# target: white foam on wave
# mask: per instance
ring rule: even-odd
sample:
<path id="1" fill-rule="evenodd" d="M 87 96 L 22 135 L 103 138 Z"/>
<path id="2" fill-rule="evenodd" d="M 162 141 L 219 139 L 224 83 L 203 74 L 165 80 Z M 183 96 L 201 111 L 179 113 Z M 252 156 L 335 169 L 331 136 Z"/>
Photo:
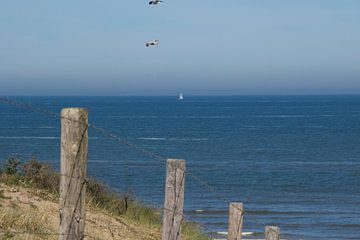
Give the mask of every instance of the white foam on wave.
<path id="1" fill-rule="evenodd" d="M 24 126 L 20 126 L 18 127 L 11 127 L 11 129 L 53 129 L 56 127 L 48 126 L 42 126 L 36 127 Z"/>
<path id="2" fill-rule="evenodd" d="M 141 137 L 137 139 L 144 140 L 166 140 L 166 138 L 162 138 L 152 137 Z"/>
<path id="3" fill-rule="evenodd" d="M 171 138 L 168 140 L 175 141 L 206 141 L 209 139 L 205 138 Z"/>
<path id="4" fill-rule="evenodd" d="M 242 236 L 249 236 L 254 234 L 254 232 L 242 232 Z M 228 232 L 226 231 L 220 231 L 218 232 L 217 233 L 217 234 L 222 235 L 228 235 Z"/>
<path id="5" fill-rule="evenodd" d="M 136 139 L 142 140 L 146 140 L 161 141 L 167 140 L 170 141 L 206 141 L 209 139 L 205 138 L 169 138 L 153 137 L 140 137 Z"/>

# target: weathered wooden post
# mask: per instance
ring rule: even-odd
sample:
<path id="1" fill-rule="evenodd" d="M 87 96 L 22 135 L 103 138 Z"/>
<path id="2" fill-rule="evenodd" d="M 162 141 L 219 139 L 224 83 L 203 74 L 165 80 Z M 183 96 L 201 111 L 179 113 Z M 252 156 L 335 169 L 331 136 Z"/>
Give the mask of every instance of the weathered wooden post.
<path id="1" fill-rule="evenodd" d="M 66 108 L 61 111 L 61 149 L 60 194 L 60 198 L 59 202 L 60 212 L 59 240 L 77 240 L 84 239 L 85 217 L 85 199 L 86 169 L 88 146 L 88 113 L 86 109 L 78 108 Z"/>
<path id="2" fill-rule="evenodd" d="M 165 192 L 164 213 L 163 218 L 163 225 L 162 240 L 181 240 L 181 225 L 183 218 L 184 191 L 185 183 L 185 160 L 169 159 L 167 161 L 166 179 Z"/>
<path id="3" fill-rule="evenodd" d="M 279 240 L 280 238 L 280 231 L 279 227 L 273 226 L 266 226 L 265 229 L 265 239 L 268 240 Z"/>
<path id="4" fill-rule="evenodd" d="M 243 203 L 237 203 L 233 202 L 229 204 L 229 209 L 228 236 L 227 240 L 241 240 L 242 229 L 243 221 Z"/>

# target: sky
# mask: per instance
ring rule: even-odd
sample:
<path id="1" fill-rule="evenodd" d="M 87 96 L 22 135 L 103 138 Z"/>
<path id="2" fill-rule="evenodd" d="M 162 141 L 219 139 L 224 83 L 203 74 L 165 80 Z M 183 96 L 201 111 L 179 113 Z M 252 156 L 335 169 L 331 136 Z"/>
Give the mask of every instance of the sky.
<path id="1" fill-rule="evenodd" d="M 314 94 L 360 94 L 360 0 L 225 0 L 164 0 L 163 5 L 151 6 L 144 0 L 75 0 L 50 1 L 46 0 L 0 0 L 0 95 L 173 95 L 182 92 L 186 95 Z M 159 45 L 147 48 L 144 43 L 152 39 L 161 40 Z"/>

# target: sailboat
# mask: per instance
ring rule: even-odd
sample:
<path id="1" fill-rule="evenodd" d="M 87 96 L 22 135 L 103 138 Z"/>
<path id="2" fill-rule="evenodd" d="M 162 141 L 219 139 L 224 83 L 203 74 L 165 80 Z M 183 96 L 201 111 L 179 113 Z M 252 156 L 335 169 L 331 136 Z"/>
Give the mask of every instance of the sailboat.
<path id="1" fill-rule="evenodd" d="M 180 93 L 177 99 L 179 101 L 183 100 L 183 96 L 182 93 Z"/>

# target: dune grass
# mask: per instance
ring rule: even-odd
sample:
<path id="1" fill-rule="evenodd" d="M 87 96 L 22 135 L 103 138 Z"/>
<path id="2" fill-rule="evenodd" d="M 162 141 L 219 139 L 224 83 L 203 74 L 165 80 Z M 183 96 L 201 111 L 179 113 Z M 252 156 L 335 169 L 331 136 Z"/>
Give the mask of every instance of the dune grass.
<path id="1" fill-rule="evenodd" d="M 56 233 L 52 227 L 49 223 L 47 215 L 39 211 L 35 208 L 22 208 L 15 204 L 4 208 L 0 208 L 0 228 L 4 230 L 3 236 L 0 236 L 6 239 L 54 239 Z M 28 232 L 44 233 L 45 234 L 32 235 Z"/>
<path id="2" fill-rule="evenodd" d="M 86 194 L 87 206 L 94 209 L 115 217 L 120 217 L 136 223 L 142 225 L 150 226 L 159 230 L 161 229 L 161 213 L 160 209 L 150 207 L 136 200 L 135 197 L 128 193 L 119 193 L 114 191 L 95 179 L 89 179 L 87 183 Z M 34 158 L 23 164 L 15 158 L 10 158 L 0 167 L 0 182 L 4 184 L 44 190 L 46 193 L 42 197 L 48 199 L 57 200 L 59 195 L 59 186 L 60 178 L 58 173 L 49 165 Z M 47 224 L 46 216 L 40 214 L 34 209 L 22 209 L 14 205 L 11 209 L 1 209 L 0 226 L 3 229 L 14 230 L 12 229 L 27 231 L 27 230 L 36 231 L 41 229 L 41 231 L 53 231 Z M 182 227 L 184 239 L 193 240 L 205 240 L 209 239 L 206 235 L 201 232 L 199 226 L 195 223 L 185 221 Z M 48 236 L 44 235 L 34 239 L 53 239 L 54 236 Z M 6 239 L 18 239 L 9 233 Z M 0 190 L 0 199 L 4 196 Z"/>

